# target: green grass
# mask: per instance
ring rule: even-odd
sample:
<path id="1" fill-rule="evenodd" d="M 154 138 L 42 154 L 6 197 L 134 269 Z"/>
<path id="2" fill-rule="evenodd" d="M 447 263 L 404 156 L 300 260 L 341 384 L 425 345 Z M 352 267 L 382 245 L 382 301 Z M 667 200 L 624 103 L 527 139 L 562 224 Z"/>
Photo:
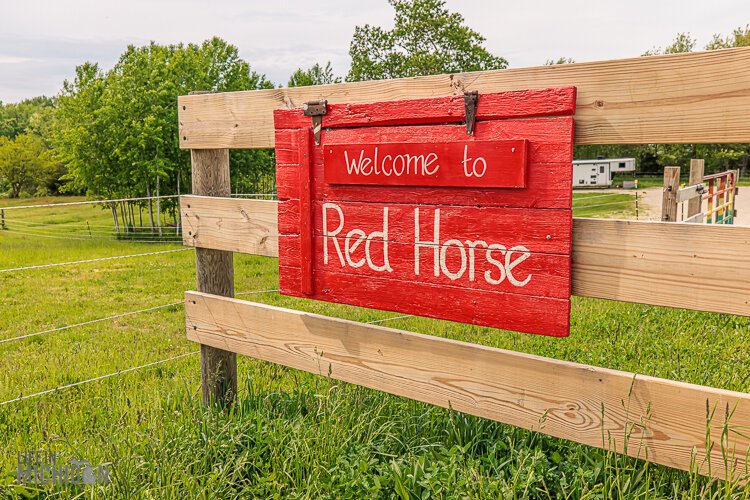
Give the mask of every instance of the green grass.
<path id="1" fill-rule="evenodd" d="M 635 195 L 627 193 L 623 194 L 615 193 L 604 193 L 596 191 L 583 193 L 581 192 L 575 192 L 573 196 L 573 215 L 576 217 L 592 217 L 623 218 L 628 219 L 635 218 Z"/>
<path id="2" fill-rule="evenodd" d="M 201 406 L 198 355 L 188 357 L 0 407 L 0 493 L 12 497 L 85 496 L 127 498 L 360 498 L 474 497 L 479 498 L 748 498 L 738 484 L 718 482 L 588 447 L 244 357 L 239 358 L 240 392 L 237 406 L 227 415 Z M 414 317 L 388 321 L 387 326 L 594 365 L 742 391 L 750 390 L 750 322 L 746 318 L 573 297 L 570 338 L 557 339 Z M 0 274 L 0 340 L 180 300 L 185 289 L 195 289 L 194 257 L 190 251 Z M 0 401 L 195 351 L 198 347 L 185 339 L 183 307 L 177 306 L 0 344 Z M 106 236 L 85 238 L 82 223 L 111 226 L 108 211 L 87 207 L 24 210 L 6 217 L 10 230 L 0 232 L 0 269 L 181 248 L 173 244 L 122 241 Z M 43 449 L 96 464 L 111 463 L 112 485 L 93 487 L 14 487 L 16 452 Z M 298 299 L 267 293 L 249 297 L 254 300 L 363 322 L 398 316 L 392 313 Z M 236 291 L 267 290 L 277 288 L 276 259 L 235 254 Z M 617 194 L 604 207 L 589 193 L 574 196 L 575 215 L 627 215 L 630 201 Z M 43 223 L 60 221 L 54 234 L 22 234 L 13 227 L 20 221 Z"/>

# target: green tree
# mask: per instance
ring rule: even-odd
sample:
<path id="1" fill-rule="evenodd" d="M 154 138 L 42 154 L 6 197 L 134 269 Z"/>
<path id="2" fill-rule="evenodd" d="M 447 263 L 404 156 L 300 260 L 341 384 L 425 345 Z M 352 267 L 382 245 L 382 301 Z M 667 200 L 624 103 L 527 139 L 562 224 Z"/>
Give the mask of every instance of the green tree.
<path id="1" fill-rule="evenodd" d="M 728 36 L 723 36 L 719 34 L 715 34 L 712 40 L 706 46 L 706 50 L 714 50 L 735 47 L 743 47 L 750 46 L 750 25 L 746 25 L 745 27 L 739 27 L 736 29 Z"/>
<path id="2" fill-rule="evenodd" d="M 334 77 L 330 61 L 323 67 L 317 63 L 315 64 L 307 70 L 297 69 L 290 78 L 288 83 L 288 87 L 296 87 L 341 83 L 341 77 Z"/>
<path id="3" fill-rule="evenodd" d="M 112 69 L 104 74 L 96 64 L 87 63 L 76 68 L 76 78 L 71 82 L 66 81 L 59 97 L 55 138 L 60 157 L 68 167 L 72 189 L 81 188 L 91 195 L 107 198 L 176 194 L 190 185 L 190 153 L 179 148 L 177 108 L 177 97 L 197 90 L 222 92 L 273 87 L 264 76 L 251 71 L 247 62 L 239 57 L 237 48 L 216 37 L 199 44 L 129 46 Z M 239 151 L 232 154 L 233 175 L 239 170 L 272 169 L 273 161 L 267 152 Z M 132 211 L 120 206 L 123 224 L 134 223 Z M 173 200 L 157 204 L 164 209 L 173 211 L 175 207 Z"/>
<path id="4" fill-rule="evenodd" d="M 0 137 L 0 176 L 10 188 L 10 198 L 18 198 L 23 190 L 34 190 L 38 185 L 46 182 L 55 163 L 51 156 L 49 151 L 38 137 L 27 134 L 21 134 L 12 139 Z"/>
<path id="5" fill-rule="evenodd" d="M 659 47 L 655 47 L 643 53 L 642 55 L 646 56 L 692 52 L 695 48 L 697 41 L 690 33 L 679 33 L 677 35 L 671 44 L 664 48 Z"/>
<path id="6" fill-rule="evenodd" d="M 371 80 L 507 68 L 508 62 L 503 58 L 492 55 L 483 45 L 485 38 L 465 25 L 462 14 L 449 12 L 443 0 L 388 0 L 395 10 L 395 27 L 390 31 L 380 27 L 367 25 L 356 27 L 350 46 L 351 68 L 347 76 L 348 81 Z"/>
<path id="7" fill-rule="evenodd" d="M 691 158 L 702 158 L 706 160 L 706 169 L 707 173 L 731 169 L 740 169 L 741 175 L 745 175 L 750 157 L 750 145 L 746 144 L 648 144 L 646 145 L 612 145 L 578 146 L 575 149 L 576 158 L 594 158 L 598 156 L 611 157 L 636 157 L 640 172 L 657 174 L 662 172 L 664 166 L 673 165 L 687 167 Z M 735 29 L 729 36 L 715 35 L 705 48 L 709 50 L 750 45 L 750 26 Z M 689 33 L 678 33 L 670 45 L 663 48 L 658 47 L 645 52 L 643 56 L 692 52 L 697 46 L 697 40 Z"/>
<path id="8" fill-rule="evenodd" d="M 550 59 L 546 60 L 545 65 L 549 65 L 548 66 L 552 65 L 571 64 L 575 63 L 575 60 L 573 58 L 565 57 L 561 57 L 557 59 Z"/>
<path id="9" fill-rule="evenodd" d="M 54 107 L 54 100 L 44 96 L 40 96 L 16 103 L 0 104 L 0 135 L 12 139 L 26 132 L 32 122 L 37 118 L 40 113 L 48 112 Z"/>

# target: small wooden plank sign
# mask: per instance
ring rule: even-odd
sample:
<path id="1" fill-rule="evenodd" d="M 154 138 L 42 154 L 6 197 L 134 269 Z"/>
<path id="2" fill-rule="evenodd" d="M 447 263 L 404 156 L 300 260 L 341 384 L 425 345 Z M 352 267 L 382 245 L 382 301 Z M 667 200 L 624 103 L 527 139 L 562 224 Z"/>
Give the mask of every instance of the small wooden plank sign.
<path id="1" fill-rule="evenodd" d="M 311 120 L 299 108 L 275 111 L 277 175 L 279 206 L 279 275 L 281 292 L 285 294 L 552 336 L 569 335 L 571 279 L 573 117 L 575 110 L 575 87 L 562 88 L 480 95 L 475 112 L 477 119 L 471 136 L 465 124 L 457 124 L 459 102 L 463 110 L 463 96 L 372 104 L 327 106 L 318 143 L 313 136 Z"/>
<path id="2" fill-rule="evenodd" d="M 444 186 L 494 188 L 525 188 L 526 158 L 526 140 L 494 141 L 490 140 L 437 143 L 330 144 L 323 148 L 324 164 L 324 181 L 331 184 L 347 184 L 413 186 Z M 488 157 L 494 163 L 493 168 L 488 168 Z"/>

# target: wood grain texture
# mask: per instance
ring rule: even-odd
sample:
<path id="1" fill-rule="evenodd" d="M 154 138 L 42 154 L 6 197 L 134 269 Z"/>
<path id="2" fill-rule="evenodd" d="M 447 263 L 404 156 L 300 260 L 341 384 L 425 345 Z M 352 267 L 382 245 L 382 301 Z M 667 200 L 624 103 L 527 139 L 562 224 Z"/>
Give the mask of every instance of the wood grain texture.
<path id="1" fill-rule="evenodd" d="M 446 186 L 484 188 L 525 188 L 527 173 L 527 140 L 501 141 L 469 141 L 452 143 L 398 143 L 386 142 L 352 145 L 330 144 L 323 148 L 324 179 L 327 184 L 409 186 Z"/>
<path id="2" fill-rule="evenodd" d="M 213 346 L 201 345 L 200 355 L 202 400 L 204 404 L 230 405 L 235 399 L 237 392 L 237 367 L 235 352 L 221 350 Z M 194 194 L 209 197 L 229 196 L 231 192 L 229 162 L 229 152 L 226 148 L 214 150 L 191 150 L 192 178 L 192 190 Z M 234 296 L 234 275 L 233 254 L 229 251 L 207 248 L 196 248 L 196 278 L 198 291 L 225 296 Z"/>
<path id="3" fill-rule="evenodd" d="M 750 244 L 750 228 L 641 221 L 628 221 L 597 219 L 573 219 L 573 293 L 577 295 L 706 311 L 728 313 L 746 316 L 750 315 L 750 256 L 746 250 Z"/>
<path id="4" fill-rule="evenodd" d="M 179 97 L 180 147 L 185 148 L 261 148 L 274 146 L 273 110 L 300 107 L 306 100 L 327 99 L 329 103 L 369 103 L 456 95 L 468 90 L 478 90 L 482 94 L 522 89 L 577 86 L 576 144 L 701 143 L 750 142 L 750 129 L 746 126 L 750 111 L 750 47 L 716 51 L 634 58 L 619 60 L 378 81 L 188 96 Z"/>
<path id="5" fill-rule="evenodd" d="M 477 126 L 472 141 L 497 140 L 528 140 L 526 189 L 497 189 L 487 190 L 416 186 L 406 190 L 398 190 L 385 186 L 370 186 L 332 185 L 322 182 L 314 183 L 313 199 L 369 202 L 434 203 L 438 199 L 442 202 L 459 205 L 508 206 L 536 208 L 570 208 L 572 201 L 572 144 L 570 138 L 573 131 L 573 120 L 568 117 L 486 121 Z M 367 128 L 366 135 L 380 142 L 434 143 L 461 142 L 468 140 L 464 125 L 423 125 L 419 126 L 380 127 Z M 297 185 L 299 154 L 292 151 L 301 147 L 293 130 L 280 130 L 277 135 L 280 142 L 277 151 L 277 191 L 280 200 L 300 198 Z M 364 132 L 360 129 L 323 130 L 321 137 L 322 144 L 358 144 L 363 142 Z M 324 179 L 322 148 L 313 148 L 313 179 Z"/>
<path id="6" fill-rule="evenodd" d="M 696 453 L 696 465 L 702 474 L 708 473 L 706 450 L 707 408 L 716 411 L 709 425 L 711 443 L 711 473 L 719 478 L 734 472 L 725 470 L 719 442 L 727 408 L 734 411 L 729 428 L 747 429 L 750 424 L 750 395 L 562 361 L 344 320 L 196 292 L 186 292 L 187 336 L 190 340 L 298 369 L 490 419 L 597 447 L 609 449 L 680 469 L 690 470 L 693 449 Z M 729 468 L 743 472 L 749 443 L 747 434 L 730 432 L 728 446 L 735 453 Z M 626 432 L 630 436 L 625 450 Z"/>
<path id="7" fill-rule="evenodd" d="M 547 336 L 567 337 L 570 330 L 570 305 L 569 294 L 564 298 L 545 297 L 464 287 L 434 284 L 429 281 L 400 281 L 382 275 L 364 278 L 359 274 L 315 269 L 316 294 L 310 298 L 332 302 L 452 321 Z M 299 269 L 279 266 L 279 288 L 286 296 L 307 297 L 301 290 Z"/>
<path id="8" fill-rule="evenodd" d="M 402 100 L 389 102 L 329 104 L 322 123 L 325 128 L 405 125 L 465 122 L 464 95 L 454 95 L 449 97 Z M 481 121 L 486 120 L 509 119 L 549 116 L 569 116 L 575 114 L 576 96 L 576 87 L 536 89 L 483 94 L 478 101 L 475 118 Z M 276 129 L 285 129 L 310 128 L 311 120 L 300 113 L 298 109 L 282 109 L 274 111 L 274 121 Z"/>
<path id="9" fill-rule="evenodd" d="M 663 181 L 663 192 L 662 201 L 661 220 L 667 222 L 676 222 L 678 215 L 678 193 L 680 181 L 680 167 L 668 166 L 664 168 Z"/>
<path id="10" fill-rule="evenodd" d="M 570 195 L 573 128 L 570 116 L 575 107 L 575 89 L 555 89 L 504 94 L 488 94 L 481 97 L 483 121 L 477 122 L 473 136 L 468 136 L 464 126 L 441 124 L 456 113 L 456 99 L 439 98 L 364 105 L 346 123 L 349 128 L 330 128 L 321 136 L 320 145 L 313 145 L 302 109 L 275 113 L 278 131 L 295 130 L 307 136 L 286 135 L 284 139 L 297 146 L 297 165 L 290 154 L 277 169 L 278 192 L 289 208 L 279 211 L 279 236 L 300 235 L 283 241 L 289 246 L 301 246 L 279 255 L 280 292 L 284 294 L 544 335 L 563 336 L 569 335 L 570 297 L 570 249 L 572 214 Z M 545 179 L 544 184 L 566 193 L 561 197 L 552 192 L 547 200 L 526 182 L 529 143 L 535 146 L 532 156 Z M 376 175 L 384 159 L 401 159 L 401 175 L 410 166 L 405 179 Z M 437 194 L 422 204 L 404 203 L 413 200 L 415 187 L 428 186 Z M 555 148 L 545 148 L 549 143 L 567 150 L 567 168 L 550 170 L 545 167 L 559 159 Z M 498 198 L 514 208 L 481 206 L 480 198 Z M 346 194 L 365 202 L 340 202 L 337 193 L 342 184 L 349 188 Z M 321 259 L 311 244 L 310 233 L 323 238 Z M 455 206 L 456 197 L 471 198 L 471 206 Z M 289 145 L 281 143 L 282 157 L 287 156 Z M 557 253 L 557 260 L 539 257 Z M 362 176 L 366 163 L 372 171 Z M 447 105 L 452 113 L 440 114 Z M 352 161 L 360 163 L 355 174 Z M 312 203 L 308 202 L 312 182 Z M 562 94 L 562 105 L 555 103 Z"/>
<path id="11" fill-rule="evenodd" d="M 705 161 L 702 159 L 691 159 L 688 184 L 691 186 L 695 186 L 703 183 L 703 178 L 705 165 Z M 687 218 L 689 219 L 695 217 L 701 213 L 702 203 L 702 197 L 693 198 L 688 202 L 687 213 Z"/>
<path id="12" fill-rule="evenodd" d="M 252 200 L 183 195 L 180 199 L 180 204 L 183 244 L 199 248 L 214 248 L 231 252 L 250 253 L 256 255 L 278 257 L 278 203 L 270 200 Z M 228 242 L 235 242 L 233 246 Z"/>
<path id="13" fill-rule="evenodd" d="M 574 295 L 750 316 L 750 256 L 746 251 L 750 243 L 750 228 L 738 226 L 706 225 L 686 225 L 657 222 L 575 218 L 573 222 L 572 273 Z M 218 231 L 209 238 L 202 239 L 203 244 L 215 249 L 225 249 L 243 253 L 255 253 L 258 240 L 268 233 L 277 234 L 276 221 L 272 219 L 270 206 L 277 205 L 280 211 L 284 205 L 277 202 L 239 199 L 213 199 L 212 203 L 189 215 L 195 224 L 196 218 L 220 218 L 224 227 L 244 227 L 243 231 Z M 269 222 L 261 227 L 247 223 L 243 213 L 266 212 Z M 266 248 L 261 255 L 277 256 L 274 246 Z M 222 212 L 221 218 L 214 214 L 214 210 Z"/>

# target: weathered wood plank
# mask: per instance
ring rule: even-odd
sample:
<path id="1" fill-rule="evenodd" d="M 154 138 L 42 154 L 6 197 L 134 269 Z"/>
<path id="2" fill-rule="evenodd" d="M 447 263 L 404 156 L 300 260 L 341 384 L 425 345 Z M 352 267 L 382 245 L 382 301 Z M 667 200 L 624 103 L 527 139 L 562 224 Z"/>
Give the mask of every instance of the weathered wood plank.
<path id="1" fill-rule="evenodd" d="M 328 104 L 324 124 L 328 128 L 404 125 L 446 123 L 459 123 L 465 121 L 464 95 L 456 95 L 442 98 L 412 99 L 399 101 L 356 104 Z M 575 87 L 536 89 L 484 94 L 478 101 L 475 115 L 477 120 L 495 120 L 499 119 L 573 115 L 575 113 L 576 91 Z M 274 111 L 274 121 L 277 129 L 310 128 L 310 118 L 301 114 L 299 109 L 281 109 Z"/>
<path id="2" fill-rule="evenodd" d="M 683 188 L 678 189 L 676 195 L 676 200 L 678 204 L 687 201 L 691 202 L 696 201 L 701 201 L 702 193 L 704 186 L 700 183 L 688 186 Z M 690 217 L 695 214 L 690 214 L 689 210 L 687 216 Z"/>
<path id="3" fill-rule="evenodd" d="M 678 194 L 680 179 L 680 167 L 668 166 L 664 168 L 663 181 L 663 192 L 662 201 L 661 220 L 667 222 L 676 222 L 678 215 Z"/>
<path id="4" fill-rule="evenodd" d="M 689 185 L 692 186 L 701 185 L 701 194 L 705 189 L 703 185 L 703 178 L 705 165 L 705 161 L 702 159 L 691 159 L 689 174 Z M 702 203 L 702 197 L 691 198 L 688 204 L 687 219 L 695 218 L 698 219 L 697 215 L 701 213 Z"/>
<path id="5" fill-rule="evenodd" d="M 533 88 L 577 86 L 576 144 L 691 143 L 719 143 L 750 142 L 750 129 L 746 126 L 750 111 L 750 48 L 736 48 L 717 51 L 634 58 L 620 60 L 389 80 L 306 87 L 185 96 L 179 97 L 180 147 L 185 148 L 261 148 L 274 146 L 273 110 L 300 106 L 306 101 L 323 98 L 332 103 L 368 103 L 455 95 L 467 90 L 478 90 L 480 94 Z"/>
<path id="6" fill-rule="evenodd" d="M 573 219 L 573 293 L 577 295 L 649 304 L 750 316 L 750 257 L 746 250 L 750 244 L 750 228 L 685 224 L 675 224 L 667 222 L 629 221 L 597 219 Z"/>
<path id="7" fill-rule="evenodd" d="M 193 341 L 352 383 L 597 447 L 602 447 L 680 469 L 690 470 L 694 449 L 697 469 L 705 475 L 709 470 L 706 454 L 707 409 L 716 410 L 709 424 L 711 474 L 724 478 L 726 473 L 720 443 L 726 410 L 735 411 L 728 425 L 739 432 L 729 432 L 727 445 L 734 453 L 729 462 L 731 470 L 743 471 L 750 442 L 745 431 L 750 425 L 750 395 L 557 360 L 259 304 L 194 292 L 186 292 L 187 338 Z"/>
<path id="8" fill-rule="evenodd" d="M 279 266 L 279 287 L 282 294 L 414 315 L 548 336 L 565 337 L 570 333 L 570 305 L 569 294 L 565 299 L 451 286 L 439 285 L 423 281 L 397 281 L 386 275 L 375 276 L 364 279 L 359 275 L 325 270 L 315 270 L 316 293 L 311 298 L 300 292 L 300 269 Z"/>
<path id="9" fill-rule="evenodd" d="M 180 203 L 183 241 L 185 245 L 201 248 L 207 248 L 265 256 L 278 257 L 278 203 L 274 201 L 237 199 L 196 196 L 181 196 Z"/>
<path id="10" fill-rule="evenodd" d="M 573 222 L 573 294 L 582 296 L 750 316 L 750 256 L 746 251 L 750 243 L 750 228 L 738 226 L 677 224 L 657 222 L 575 218 Z M 256 253 L 257 241 L 267 236 L 268 246 L 259 255 L 277 256 L 275 206 L 281 210 L 284 205 L 269 201 L 212 198 L 210 202 L 191 212 L 183 211 L 183 226 L 186 235 L 191 224 L 203 227 L 198 218 L 219 221 L 226 231 L 215 230 L 203 233 L 199 240 L 207 248 L 225 249 L 245 253 Z M 263 213 L 263 223 L 247 219 L 243 214 Z M 191 245 L 194 241 L 186 237 L 185 243 Z M 193 198 L 184 196 L 182 201 Z"/>
<path id="11" fill-rule="evenodd" d="M 569 208 L 571 204 L 572 163 L 573 153 L 570 137 L 573 130 L 573 120 L 568 117 L 560 117 L 486 122 L 477 125 L 474 140 L 528 140 L 526 189 L 470 190 L 466 189 L 426 186 L 416 186 L 406 190 L 396 190 L 387 186 L 369 186 L 365 189 L 355 185 L 336 185 L 320 182 L 314 183 L 313 197 L 318 199 L 384 202 L 432 203 L 437 199 L 449 204 L 541 208 Z M 377 142 L 438 143 L 467 141 L 464 125 L 424 125 L 419 126 L 381 127 L 362 129 L 341 129 L 323 130 L 321 138 L 323 144 L 361 144 L 366 134 Z M 279 133 L 285 163 L 277 163 L 277 187 L 279 199 L 299 199 L 297 183 L 298 175 L 294 161 L 295 156 L 288 153 L 292 147 L 300 148 L 299 143 L 286 129 Z M 319 148 L 313 148 L 314 179 L 324 179 L 323 155 Z M 569 180 L 560 181 L 562 177 Z"/>
<path id="12" fill-rule="evenodd" d="M 236 353 L 207 345 L 201 345 L 200 351 L 202 400 L 204 404 L 230 405 L 237 395 L 237 374 Z M 191 150 L 192 180 L 192 190 L 194 194 L 208 197 L 217 196 L 229 196 L 231 192 L 230 179 L 229 152 L 226 148 L 212 150 Z M 196 278 L 197 286 L 200 291 L 219 295 L 234 296 L 234 270 L 232 253 L 221 249 L 196 248 Z"/>

